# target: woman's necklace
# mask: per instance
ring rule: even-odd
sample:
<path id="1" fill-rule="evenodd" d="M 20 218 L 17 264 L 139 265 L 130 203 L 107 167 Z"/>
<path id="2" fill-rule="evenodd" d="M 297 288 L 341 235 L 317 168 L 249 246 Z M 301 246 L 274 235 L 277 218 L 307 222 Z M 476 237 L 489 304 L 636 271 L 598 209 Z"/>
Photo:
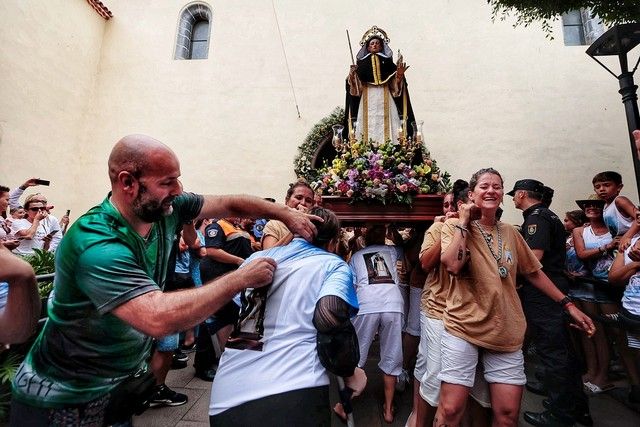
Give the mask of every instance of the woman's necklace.
<path id="1" fill-rule="evenodd" d="M 498 246 L 498 254 L 495 253 L 492 246 L 492 236 L 486 233 L 477 220 L 473 221 L 473 223 L 478 229 L 483 237 L 493 257 L 496 261 L 498 266 L 498 273 L 500 277 L 504 279 L 508 277 L 508 269 L 502 265 L 501 261 L 503 253 L 502 237 L 500 231 L 499 225 L 500 224 L 496 223 Z"/>

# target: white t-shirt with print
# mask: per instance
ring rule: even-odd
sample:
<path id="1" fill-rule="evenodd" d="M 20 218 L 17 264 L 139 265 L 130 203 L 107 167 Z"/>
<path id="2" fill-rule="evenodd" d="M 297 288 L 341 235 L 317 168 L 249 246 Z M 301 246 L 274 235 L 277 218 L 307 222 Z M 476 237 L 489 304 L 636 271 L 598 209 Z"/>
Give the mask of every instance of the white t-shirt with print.
<path id="1" fill-rule="evenodd" d="M 354 275 L 354 282 L 360 307 L 358 315 L 385 312 L 404 312 L 404 300 L 399 285 L 397 270 L 397 263 L 400 258 L 401 249 L 395 246 L 387 245 L 371 245 L 360 250 L 352 255 L 349 263 Z"/>

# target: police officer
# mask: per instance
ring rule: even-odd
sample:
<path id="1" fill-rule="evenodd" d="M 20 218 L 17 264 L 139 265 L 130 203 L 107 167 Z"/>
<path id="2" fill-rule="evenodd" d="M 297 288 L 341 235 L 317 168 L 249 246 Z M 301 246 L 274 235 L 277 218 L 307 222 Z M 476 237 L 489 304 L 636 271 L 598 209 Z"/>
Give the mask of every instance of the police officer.
<path id="1" fill-rule="evenodd" d="M 546 411 L 539 413 L 525 411 L 524 416 L 525 421 L 536 426 L 572 426 L 576 421 L 586 425 L 593 425 L 589 412 L 587 397 L 582 389 L 581 373 L 569 338 L 562 307 L 543 294 L 534 287 L 525 285 L 521 290 L 521 294 L 524 312 L 536 346 L 537 353 L 544 367 L 544 387 L 533 388 L 533 384 L 527 384 L 527 389 L 537 394 L 548 393 L 549 398 L 543 402 Z M 545 196 L 553 195 L 553 190 L 536 180 L 524 179 L 516 182 L 513 189 L 506 194 L 513 197 L 515 207 L 523 211 L 524 221 L 521 232 L 526 242 L 543 265 L 542 270 L 564 294 L 568 292 L 569 283 L 563 272 L 565 268 L 566 246 L 565 231 L 562 222 L 546 205 Z"/>

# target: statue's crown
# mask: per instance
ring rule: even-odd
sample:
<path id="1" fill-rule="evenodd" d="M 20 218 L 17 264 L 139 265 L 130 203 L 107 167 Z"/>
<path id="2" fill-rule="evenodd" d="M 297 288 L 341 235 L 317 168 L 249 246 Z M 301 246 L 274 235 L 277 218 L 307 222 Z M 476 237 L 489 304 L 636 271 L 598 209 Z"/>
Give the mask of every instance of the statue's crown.
<path id="1" fill-rule="evenodd" d="M 385 31 L 381 29 L 376 26 L 372 26 L 370 29 L 365 32 L 360 42 L 360 45 L 363 46 L 372 38 L 379 38 L 383 40 L 383 42 L 388 44 L 390 40 L 389 39 Z"/>

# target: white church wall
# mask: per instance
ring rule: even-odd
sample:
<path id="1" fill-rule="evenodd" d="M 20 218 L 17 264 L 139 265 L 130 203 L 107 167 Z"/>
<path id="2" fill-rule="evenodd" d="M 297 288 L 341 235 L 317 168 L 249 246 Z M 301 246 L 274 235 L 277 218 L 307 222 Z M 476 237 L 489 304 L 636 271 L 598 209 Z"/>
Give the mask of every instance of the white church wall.
<path id="1" fill-rule="evenodd" d="M 61 135 L 49 126 L 50 144 L 43 148 L 47 154 L 32 170 L 55 171 L 64 187 L 73 187 L 75 196 L 51 188 L 54 196 L 80 210 L 102 199 L 107 190 L 106 159 L 113 143 L 123 135 L 135 132 L 147 133 L 169 144 L 178 153 L 187 190 L 218 193 L 243 192 L 283 199 L 287 184 L 294 179 L 292 162 L 300 143 L 314 124 L 344 102 L 344 81 L 350 62 L 344 29 L 349 29 L 355 54 L 362 34 L 374 23 L 388 32 L 394 54 L 400 48 L 410 68 L 406 73 L 416 118 L 424 120 L 427 145 L 443 169 L 467 180 L 476 169 L 492 165 L 503 173 L 507 187 L 522 177 L 538 178 L 557 190 L 553 208 L 559 212 L 575 208 L 573 200 L 591 193 L 591 176 L 604 169 L 620 170 L 627 184 L 626 195 L 636 198 L 625 118 L 615 80 L 584 53 L 586 46 L 564 46 L 560 26 L 555 26 L 555 40 L 548 41 L 538 26 L 513 29 L 510 22 L 491 22 L 490 10 L 485 1 L 449 2 L 336 1 L 310 2 L 287 0 L 240 2 L 230 1 L 208 2 L 213 16 L 208 60 L 173 60 L 176 28 L 180 11 L 188 3 L 174 0 L 161 2 L 106 0 L 115 17 L 105 23 L 82 1 L 73 7 L 88 9 L 83 31 L 90 31 L 99 46 L 98 28 L 104 26 L 99 60 L 77 62 L 73 72 L 86 77 L 80 82 L 96 80 L 95 93 L 89 99 L 66 88 L 70 79 L 46 68 L 46 52 L 35 53 L 29 63 L 10 63 L 12 86 L 28 86 L 39 72 L 50 85 L 40 84 L 33 92 L 47 99 L 59 99 L 58 90 L 70 91 L 70 104 L 77 110 L 75 96 L 86 101 L 87 115 L 76 125 L 74 156 L 83 159 L 82 164 L 60 169 L 58 162 L 68 134 Z M 5 129 L 0 153 L 12 151 L 12 161 L 19 162 L 20 151 L 8 150 L 7 145 L 29 140 L 35 122 L 41 121 L 18 96 L 0 100 L 0 111 L 13 111 L 10 122 L 20 122 L 20 127 Z M 64 56 L 64 26 L 49 29 L 49 49 Z M 507 199 L 505 219 L 513 223 L 522 221 Z M 281 45 L 285 49 L 300 114 L 299 119 Z M 3 167 L 2 179 L 13 185 L 22 179 Z M 78 37 L 66 43 L 83 45 L 89 42 Z M 11 9 L 17 21 L 29 18 Z M 61 111 L 58 121 L 71 120 Z M 19 69 L 38 70 L 25 75 Z M 33 50 L 26 41 L 22 49 Z"/>

